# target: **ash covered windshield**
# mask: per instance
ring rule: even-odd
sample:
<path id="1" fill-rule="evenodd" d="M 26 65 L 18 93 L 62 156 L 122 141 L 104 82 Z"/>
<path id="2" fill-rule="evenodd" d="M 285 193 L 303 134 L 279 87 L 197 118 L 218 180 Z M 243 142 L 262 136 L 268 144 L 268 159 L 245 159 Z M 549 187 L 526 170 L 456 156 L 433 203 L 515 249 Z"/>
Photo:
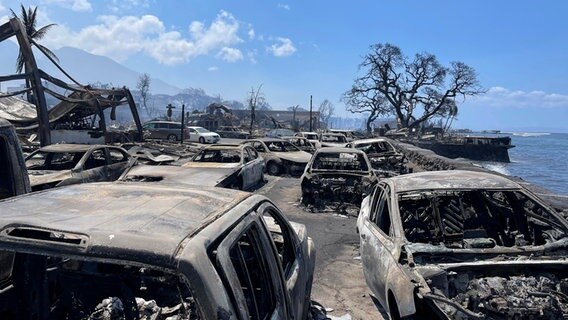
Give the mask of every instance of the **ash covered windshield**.
<path id="1" fill-rule="evenodd" d="M 404 232 L 408 241 L 418 243 L 443 244 L 448 247 L 459 248 L 491 248 L 497 246 L 511 247 L 516 246 L 541 245 L 556 240 L 565 236 L 565 230 L 561 223 L 549 210 L 519 191 L 504 191 L 474 190 L 472 191 L 444 191 L 411 193 L 399 195 L 399 206 Z"/>

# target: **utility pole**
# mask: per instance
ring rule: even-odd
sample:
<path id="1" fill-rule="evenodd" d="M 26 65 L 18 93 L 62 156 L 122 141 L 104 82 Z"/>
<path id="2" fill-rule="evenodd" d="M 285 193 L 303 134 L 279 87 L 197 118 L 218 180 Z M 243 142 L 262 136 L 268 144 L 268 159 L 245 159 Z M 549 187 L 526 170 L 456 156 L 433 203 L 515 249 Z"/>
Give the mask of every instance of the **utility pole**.
<path id="1" fill-rule="evenodd" d="M 312 115 L 312 95 L 310 95 L 310 109 L 309 113 L 310 121 L 309 131 L 312 132 L 313 132 L 313 128 L 312 123 L 313 122 Z"/>
<path id="2" fill-rule="evenodd" d="M 185 124 L 185 104 L 182 104 L 182 108 L 181 123 L 181 137 L 180 141 L 182 145 L 184 141 L 184 136 L 186 131 Z"/>

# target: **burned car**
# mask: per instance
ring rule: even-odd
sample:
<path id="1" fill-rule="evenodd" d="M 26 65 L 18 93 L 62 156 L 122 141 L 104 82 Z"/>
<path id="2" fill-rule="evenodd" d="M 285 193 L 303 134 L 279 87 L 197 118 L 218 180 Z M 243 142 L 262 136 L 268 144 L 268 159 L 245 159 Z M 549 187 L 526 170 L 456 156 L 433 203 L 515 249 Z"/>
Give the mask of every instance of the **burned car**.
<path id="1" fill-rule="evenodd" d="M 130 156 L 124 148 L 104 145 L 64 144 L 57 144 L 44 147 L 37 150 L 28 155 L 25 160 L 29 175 L 32 191 L 48 189 L 53 187 L 73 184 L 90 182 L 111 181 L 118 179 L 123 172 L 128 166 Z"/>
<path id="2" fill-rule="evenodd" d="M 67 186 L 0 201 L 0 314 L 3 319 L 142 319 L 306 319 L 309 309 L 315 254 L 312 240 L 308 237 L 305 226 L 289 222 L 270 200 L 262 196 L 228 189 L 199 187 L 190 188 L 115 182 Z"/>
<path id="3" fill-rule="evenodd" d="M 287 141 L 276 138 L 263 138 L 259 139 L 252 139 L 244 141 L 243 144 L 252 146 L 255 150 L 261 154 L 265 162 L 266 172 L 271 175 L 279 175 L 283 173 L 300 176 L 312 155 L 304 151 L 302 151 Z"/>
<path id="4" fill-rule="evenodd" d="M 119 179 L 123 181 L 133 182 L 131 181 L 170 183 L 185 185 L 195 185 L 212 186 L 245 190 L 255 187 L 264 181 L 264 161 L 252 147 L 243 145 L 213 145 L 203 149 L 193 157 L 191 161 L 179 166 L 166 165 L 156 166 L 147 165 L 133 167 Z"/>
<path id="5" fill-rule="evenodd" d="M 250 137 L 250 132 L 244 130 L 238 127 L 230 126 L 221 126 L 215 131 L 223 138 L 245 139 L 251 138 Z"/>
<path id="6" fill-rule="evenodd" d="M 302 199 L 302 203 L 306 204 L 311 204 L 321 208 L 326 201 L 344 202 L 359 205 L 362 199 L 377 181 L 377 177 L 373 171 L 366 155 L 363 151 L 349 148 L 330 148 L 324 147 L 317 150 L 306 167 L 305 171 L 301 178 Z"/>
<path id="7" fill-rule="evenodd" d="M 349 141 L 345 135 L 341 133 L 334 133 L 329 132 L 325 133 L 321 133 L 319 137 L 319 141 L 320 141 L 322 147 L 345 147 L 346 145 Z"/>
<path id="8" fill-rule="evenodd" d="M 422 319 L 563 319 L 568 312 L 568 222 L 540 199 L 518 184 L 502 176 L 489 173 L 456 170 L 416 173 L 385 179 L 378 184 L 372 194 L 363 200 L 357 227 L 360 234 L 360 249 L 365 278 L 371 290 L 393 319 L 411 318 Z"/>
<path id="9" fill-rule="evenodd" d="M 403 154 L 397 151 L 393 144 L 386 139 L 382 138 L 373 138 L 367 139 L 358 140 L 348 143 L 346 147 L 358 149 L 364 151 L 367 155 L 374 170 L 376 170 L 378 174 L 389 176 L 393 176 L 407 173 L 408 169 L 405 165 L 407 161 Z"/>
<path id="10" fill-rule="evenodd" d="M 316 147 L 314 145 L 311 141 L 304 137 L 294 136 L 284 136 L 286 137 L 282 137 L 282 139 L 288 141 L 299 149 L 308 153 L 312 154 L 316 151 Z"/>

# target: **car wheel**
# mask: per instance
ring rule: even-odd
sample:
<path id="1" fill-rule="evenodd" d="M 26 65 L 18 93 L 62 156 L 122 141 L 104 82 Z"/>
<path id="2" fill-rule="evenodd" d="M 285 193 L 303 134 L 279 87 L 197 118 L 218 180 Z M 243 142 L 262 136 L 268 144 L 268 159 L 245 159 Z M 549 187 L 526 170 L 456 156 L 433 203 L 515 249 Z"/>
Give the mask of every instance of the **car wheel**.
<path id="1" fill-rule="evenodd" d="M 267 173 L 270 175 L 277 176 L 279 175 L 281 170 L 280 165 L 274 162 L 270 162 L 267 167 Z"/>
<path id="2" fill-rule="evenodd" d="M 167 140 L 173 142 L 177 141 L 177 136 L 174 134 L 170 134 L 167 136 Z"/>
<path id="3" fill-rule="evenodd" d="M 200 137 L 199 139 L 199 143 L 204 144 L 205 144 L 205 140 L 204 137 Z"/>

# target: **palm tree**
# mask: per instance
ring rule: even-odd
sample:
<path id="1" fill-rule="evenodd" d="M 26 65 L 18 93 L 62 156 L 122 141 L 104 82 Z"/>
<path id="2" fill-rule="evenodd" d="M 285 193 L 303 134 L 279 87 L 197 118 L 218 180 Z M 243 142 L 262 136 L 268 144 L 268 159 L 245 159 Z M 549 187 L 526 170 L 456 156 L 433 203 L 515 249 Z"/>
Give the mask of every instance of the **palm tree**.
<path id="1" fill-rule="evenodd" d="M 49 24 L 38 29 L 36 27 L 37 7 L 34 8 L 30 7 L 26 10 L 22 4 L 21 6 L 21 13 L 19 18 L 13 10 L 11 10 L 13 17 L 20 19 L 25 28 L 25 31 L 29 39 L 32 46 L 35 44 L 37 46 L 47 55 L 54 60 L 59 61 L 56 55 L 49 49 L 41 44 L 37 43 L 37 40 L 41 40 L 46 34 L 49 29 L 50 29 L 57 24 Z M 20 49 L 16 65 L 16 69 L 18 73 L 21 73 L 24 68 L 25 64 L 24 57 L 21 49 Z"/>

